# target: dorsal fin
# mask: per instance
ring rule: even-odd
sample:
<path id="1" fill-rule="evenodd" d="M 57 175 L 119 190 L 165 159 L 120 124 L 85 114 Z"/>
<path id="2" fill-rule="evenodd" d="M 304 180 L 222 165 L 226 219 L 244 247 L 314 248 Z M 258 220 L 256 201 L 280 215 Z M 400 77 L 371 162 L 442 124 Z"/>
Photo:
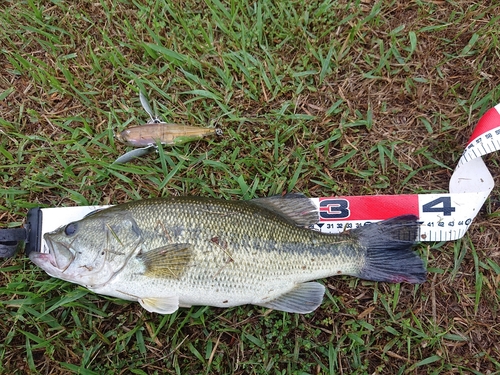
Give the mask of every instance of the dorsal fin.
<path id="1" fill-rule="evenodd" d="M 319 221 L 319 216 L 317 208 L 308 197 L 300 193 L 290 193 L 283 196 L 277 195 L 265 198 L 260 198 L 254 199 L 248 202 L 258 205 L 258 206 L 272 211 L 299 226 L 309 226 L 315 224 Z"/>

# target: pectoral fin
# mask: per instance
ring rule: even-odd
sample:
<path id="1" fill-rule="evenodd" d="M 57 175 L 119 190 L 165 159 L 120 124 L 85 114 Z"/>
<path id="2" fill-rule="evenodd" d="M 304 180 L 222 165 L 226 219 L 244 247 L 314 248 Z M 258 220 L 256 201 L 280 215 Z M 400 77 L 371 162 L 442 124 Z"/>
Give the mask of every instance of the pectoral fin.
<path id="1" fill-rule="evenodd" d="M 315 282 L 304 283 L 298 284 L 295 288 L 288 292 L 269 302 L 262 304 L 258 304 L 259 306 L 287 312 L 305 314 L 313 311 L 321 305 L 323 299 L 325 288 L 322 284 Z"/>
<path id="2" fill-rule="evenodd" d="M 184 272 L 192 257 L 192 252 L 191 245 L 187 243 L 179 243 L 177 244 L 170 244 L 142 253 L 138 256 L 144 263 L 146 269 L 144 276 L 170 278 L 179 278 Z"/>
<path id="3" fill-rule="evenodd" d="M 152 297 L 140 299 L 138 301 L 143 308 L 150 312 L 162 314 L 171 314 L 178 310 L 179 306 L 179 300 L 178 296 L 170 296 L 166 297 Z"/>

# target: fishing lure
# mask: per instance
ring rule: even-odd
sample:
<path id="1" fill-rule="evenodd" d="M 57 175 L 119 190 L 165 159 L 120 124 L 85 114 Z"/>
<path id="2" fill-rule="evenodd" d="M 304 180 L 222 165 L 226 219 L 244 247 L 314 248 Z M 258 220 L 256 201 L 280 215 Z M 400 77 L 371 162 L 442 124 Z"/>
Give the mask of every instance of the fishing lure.
<path id="1" fill-rule="evenodd" d="M 151 118 L 145 125 L 131 127 L 126 129 L 117 135 L 116 139 L 130 146 L 137 147 L 137 149 L 128 152 L 118 158 L 113 164 L 122 164 L 147 154 L 157 149 L 157 144 L 170 145 L 175 145 L 198 140 L 210 135 L 222 135 L 222 131 L 217 128 L 206 128 L 168 123 L 162 121 L 158 116 L 154 114 L 144 94 L 141 91 L 139 95 L 141 105 Z"/>

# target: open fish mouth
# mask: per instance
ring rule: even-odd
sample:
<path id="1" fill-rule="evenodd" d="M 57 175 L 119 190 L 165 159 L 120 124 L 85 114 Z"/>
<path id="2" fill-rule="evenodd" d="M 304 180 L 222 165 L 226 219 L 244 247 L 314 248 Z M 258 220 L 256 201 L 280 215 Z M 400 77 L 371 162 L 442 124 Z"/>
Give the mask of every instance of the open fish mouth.
<path id="1" fill-rule="evenodd" d="M 42 253 L 35 254 L 35 256 L 39 262 L 41 262 L 45 264 L 49 263 L 52 267 L 56 269 L 60 272 L 64 272 L 70 265 L 74 260 L 75 256 L 71 250 L 63 244 L 53 241 L 45 235 L 44 237 L 46 245 L 46 252 Z"/>
<path id="2" fill-rule="evenodd" d="M 51 268 L 58 269 L 58 267 L 55 259 L 53 255 L 53 254 L 48 253 L 32 252 L 29 256 L 32 261 L 40 267 L 45 270 L 48 268 Z"/>

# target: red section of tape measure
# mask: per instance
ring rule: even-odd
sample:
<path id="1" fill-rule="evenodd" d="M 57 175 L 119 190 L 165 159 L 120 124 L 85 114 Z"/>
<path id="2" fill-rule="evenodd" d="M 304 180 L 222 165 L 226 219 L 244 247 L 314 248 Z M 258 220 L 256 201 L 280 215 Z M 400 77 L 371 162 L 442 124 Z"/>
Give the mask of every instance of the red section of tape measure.
<path id="1" fill-rule="evenodd" d="M 500 126 L 500 114 L 498 110 L 499 106 L 495 106 L 497 107 L 492 108 L 485 113 L 480 119 L 471 136 L 468 143 L 469 144 L 475 139 L 495 128 Z"/>
<path id="2" fill-rule="evenodd" d="M 356 196 L 340 197 L 320 198 L 319 203 L 320 222 L 350 220 L 362 220 L 366 221 L 377 220 L 383 220 L 397 216 L 411 214 L 419 216 L 419 208 L 418 195 L 392 195 L 381 196 Z"/>

